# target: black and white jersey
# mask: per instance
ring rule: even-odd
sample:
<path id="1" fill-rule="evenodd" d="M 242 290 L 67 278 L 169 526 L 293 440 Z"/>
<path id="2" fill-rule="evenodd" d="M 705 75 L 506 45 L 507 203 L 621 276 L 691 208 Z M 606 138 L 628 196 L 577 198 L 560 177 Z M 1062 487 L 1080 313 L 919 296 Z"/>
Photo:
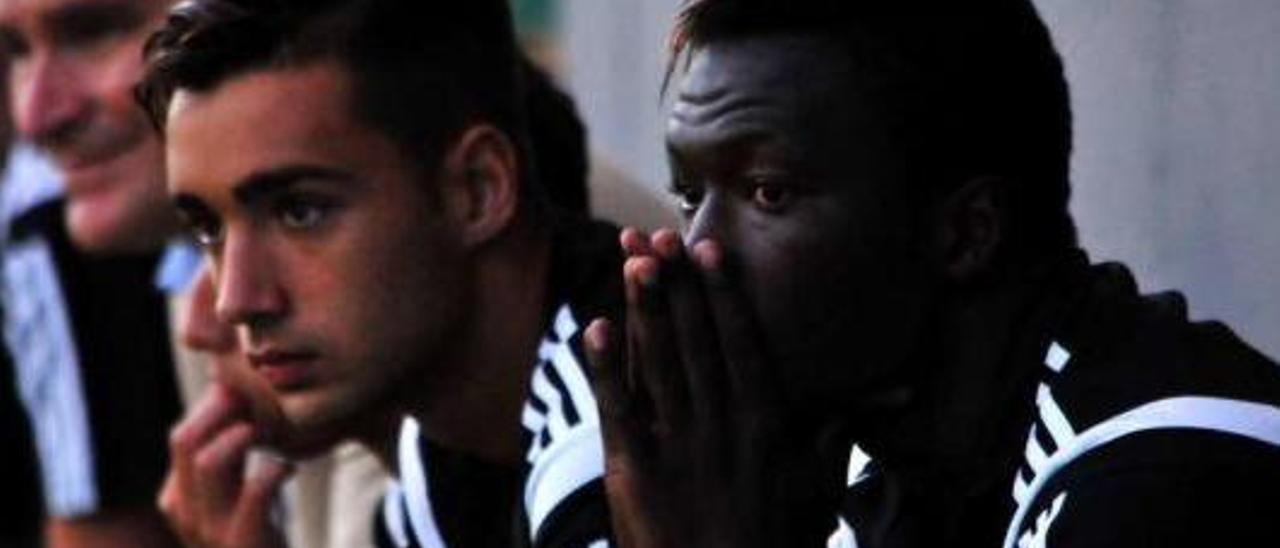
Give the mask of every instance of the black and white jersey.
<path id="1" fill-rule="evenodd" d="M 455 504 L 456 496 L 441 492 L 440 485 L 465 470 L 493 468 L 455 455 L 450 458 L 457 466 L 439 465 L 439 456 L 444 450 L 423 439 L 413 419 L 406 419 L 399 440 L 399 478 L 385 494 L 377 525 L 380 546 L 397 548 L 495 545 L 546 548 L 607 548 L 611 534 L 602 483 L 603 453 L 599 420 L 582 346 L 582 329 L 594 317 L 615 314 L 621 302 L 620 259 L 615 228 L 599 223 L 557 224 L 551 274 L 551 294 L 558 303 L 547 316 L 547 326 L 532 362 L 529 389 L 521 418 L 525 459 L 509 489 L 510 497 L 497 502 L 508 507 L 460 512 L 440 507 Z M 494 516 L 510 516 L 501 538 L 489 534 L 481 541 L 463 539 L 470 531 L 493 528 Z M 500 492 L 500 479 L 489 482 L 490 492 Z M 491 470 L 484 477 L 507 477 L 501 472 Z"/>
<path id="2" fill-rule="evenodd" d="M 1280 366 L 1246 345 L 1221 323 L 1189 323 L 1183 297 L 1170 293 L 1139 300 L 1127 270 L 1103 266 L 1111 295 L 1087 299 L 1076 314 L 1078 320 L 1061 328 L 1046 350 L 1035 395 L 1035 417 L 1027 436 L 1023 461 L 1009 491 L 1017 506 L 1004 539 L 1005 547 L 1060 546 L 1205 546 L 1247 545 L 1269 538 L 1263 545 L 1280 543 L 1280 533 L 1266 519 L 1280 511 Z"/>
<path id="3" fill-rule="evenodd" d="M 397 443 L 397 480 L 390 482 L 381 506 L 378 510 L 375 525 L 375 539 L 378 546 L 402 548 L 442 548 L 446 546 L 441 533 L 436 511 L 432 506 L 430 493 L 431 489 L 426 476 L 427 464 L 424 457 L 431 452 L 420 434 L 420 428 L 416 420 L 407 416 L 402 422 Z"/>
<path id="4" fill-rule="evenodd" d="M 111 508 L 151 506 L 167 466 L 167 434 L 180 409 L 174 377 L 164 295 L 152 284 L 158 255 L 91 257 L 73 248 L 63 226 L 63 202 L 56 200 L 39 204 L 9 220 L 3 258 L 4 343 L 12 359 L 15 387 L 30 424 L 47 514 L 68 519 Z"/>
<path id="5" fill-rule="evenodd" d="M 574 546 L 602 548 L 608 545 L 608 516 L 602 482 L 604 464 L 600 422 L 581 347 L 582 321 L 566 304 L 556 315 L 552 332 L 543 340 L 539 350 L 539 363 L 534 371 L 530 394 L 522 414 L 528 473 L 523 489 L 523 509 L 527 519 L 528 539 L 532 546 Z"/>
<path id="6" fill-rule="evenodd" d="M 1022 409 L 1028 411 L 1022 446 L 1007 448 L 1015 468 L 1004 487 L 969 497 L 964 512 L 977 526 L 955 528 L 971 535 L 942 539 L 948 546 L 1067 547 L 1280 545 L 1280 532 L 1272 521 L 1280 510 L 1280 366 L 1239 340 L 1223 324 L 1188 322 L 1185 302 L 1179 294 L 1141 297 L 1129 272 L 1116 264 L 1092 267 L 1082 281 L 1081 295 L 1066 306 L 1061 320 L 1053 322 L 1034 364 L 1036 381 Z M 841 529 L 831 540 L 831 546 L 913 546 L 917 543 L 896 541 L 912 535 L 891 533 L 884 515 L 867 509 L 868 501 L 884 501 L 876 495 L 884 471 L 875 461 L 851 488 Z M 895 521 L 927 525 L 944 519 L 928 511 L 898 511 Z"/>
<path id="7" fill-rule="evenodd" d="M 0 521 L 0 546 L 39 546 L 43 509 L 38 469 L 29 423 L 17 395 L 17 391 L 14 385 L 13 367 L 6 348 L 0 348 L 0 435 L 6 444 L 4 451 L 0 451 L 0 484 L 5 485 L 6 496 L 0 504 L 0 512 L 6 517 Z"/>
<path id="8" fill-rule="evenodd" d="M 512 525 L 515 521 L 515 493 L 520 485 L 521 471 L 518 467 L 500 466 L 458 453 L 432 443 L 422 434 L 416 419 L 407 416 L 402 423 L 397 446 L 397 481 L 391 482 L 377 511 L 376 540 L 378 546 L 395 547 L 442 548 L 448 546 L 510 546 L 513 538 Z"/>

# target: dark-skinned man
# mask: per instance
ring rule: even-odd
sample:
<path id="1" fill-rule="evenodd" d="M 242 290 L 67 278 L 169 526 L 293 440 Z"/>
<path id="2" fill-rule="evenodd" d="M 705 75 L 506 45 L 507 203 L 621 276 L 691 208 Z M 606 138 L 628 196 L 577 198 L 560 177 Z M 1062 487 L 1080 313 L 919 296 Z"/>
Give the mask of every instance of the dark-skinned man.
<path id="1" fill-rule="evenodd" d="M 683 234 L 624 232 L 627 316 L 595 322 L 588 331 L 606 442 L 606 486 L 621 546 L 844 546 L 1224 546 L 1276 541 L 1268 518 L 1280 504 L 1280 368 L 1218 323 L 1189 323 L 1181 295 L 1142 296 L 1122 265 L 1091 265 L 1077 245 L 1067 206 L 1070 114 L 1061 63 L 1034 8 L 1025 0 L 910 5 L 885 2 L 694 0 L 684 4 L 674 36 L 676 83 L 667 132 L 674 191 L 683 197 L 688 224 Z M 845 468 L 853 442 L 871 455 L 871 463 L 846 487 Z"/>

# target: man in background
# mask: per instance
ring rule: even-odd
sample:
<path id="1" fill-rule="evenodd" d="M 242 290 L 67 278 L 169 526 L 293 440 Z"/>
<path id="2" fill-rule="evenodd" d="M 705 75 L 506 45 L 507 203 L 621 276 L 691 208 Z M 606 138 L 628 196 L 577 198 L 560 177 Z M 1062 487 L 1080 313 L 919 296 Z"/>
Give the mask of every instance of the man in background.
<path id="1" fill-rule="evenodd" d="M 16 383 L 32 425 L 38 451 L 47 516 L 46 537 L 50 546 L 161 546 L 172 542 L 164 523 L 149 505 L 165 466 L 164 435 L 179 412 L 163 296 L 153 285 L 160 250 L 177 225 L 164 206 L 162 151 L 145 117 L 132 103 L 132 87 L 139 75 L 141 46 L 148 32 L 162 20 L 167 0 L 7 0 L 0 4 L 0 45 L 9 59 L 9 103 L 17 136 L 36 146 L 56 164 L 65 193 L 34 194 L 17 192 L 27 179 L 8 189 L 8 244 L 5 250 L 5 335 L 17 371 Z"/>
<path id="2" fill-rule="evenodd" d="M 43 517 L 38 464 L 36 460 L 30 426 L 18 395 L 15 372 L 7 347 L 0 349 L 0 438 L 9 440 L 9 449 L 0 454 L 0 470 L 4 471 L 0 483 L 10 486 L 10 495 L 0 507 L 0 512 L 7 518 L 0 522 L 0 544 L 19 548 L 40 545 L 40 525 Z M 8 152 L 12 144 L 12 126 L 7 107 L 0 105 L 0 150 L 6 151 L 0 170 L 4 175 L 0 185 L 0 196 L 20 178 L 13 175 L 24 166 L 9 169 L 16 162 L 10 161 Z M 0 94 L 7 96 L 7 61 L 0 54 Z M 0 238 L 0 253 L 4 244 Z M 0 205 L 8 201 L 0 198 Z"/>
<path id="3" fill-rule="evenodd" d="M 17 349 L 20 386 L 34 387 L 23 396 L 37 429 L 48 430 L 39 440 L 50 515 L 50 542 L 56 546 L 84 542 L 131 545 L 164 528 L 152 506 L 165 466 L 164 435 L 177 417 L 173 383 L 175 368 L 183 401 L 192 402 L 207 385 L 206 359 L 170 339 L 171 327 L 186 307 L 185 293 L 199 265 L 198 253 L 176 237 L 177 223 L 164 192 L 163 160 L 156 134 L 132 95 L 142 69 L 142 44 L 173 2 L 166 0 L 12 0 L 0 4 L 0 40 L 13 61 L 11 101 L 19 134 L 53 158 L 66 177 L 66 197 L 57 201 L 58 192 L 11 192 L 8 204 L 16 219 L 14 244 L 7 255 L 11 303 L 34 301 L 32 305 L 14 307 L 6 324 L 10 346 Z M 313 547 L 331 519 L 311 501 L 324 500 L 329 482 L 347 483 L 347 469 L 357 479 L 373 459 L 365 452 L 344 452 L 343 465 L 307 467 L 291 501 L 290 530 Z M 324 509 L 336 516 L 364 512 L 359 489 Z M 119 535 L 101 534 L 118 514 L 147 516 L 145 525 L 122 527 Z M 367 532 L 361 536 L 339 536 L 334 547 L 372 542 Z M 42 355 L 42 342 L 59 341 L 58 360 Z M 25 271 L 25 280 L 59 279 L 56 287 L 12 278 Z M 52 244 L 52 262 L 39 256 L 45 244 Z M 58 387 L 55 395 L 34 392 L 39 387 Z M 48 319 L 68 317 L 65 327 Z M 371 484 L 362 491 L 376 494 L 378 487 Z M 37 182 L 33 176 L 24 176 L 27 185 Z"/>

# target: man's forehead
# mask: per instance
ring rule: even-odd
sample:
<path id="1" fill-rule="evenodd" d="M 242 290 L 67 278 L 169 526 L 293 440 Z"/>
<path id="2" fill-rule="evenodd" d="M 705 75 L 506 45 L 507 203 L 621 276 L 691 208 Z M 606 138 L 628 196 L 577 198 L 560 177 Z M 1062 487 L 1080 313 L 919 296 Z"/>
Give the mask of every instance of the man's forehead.
<path id="1" fill-rule="evenodd" d="M 693 52 L 688 72 L 682 80 L 676 101 L 698 102 L 730 93 L 775 96 L 781 99 L 800 98 L 807 94 L 823 92 L 847 83 L 849 62 L 836 40 L 825 36 L 795 33 L 774 33 L 754 36 L 716 40 L 699 47 Z"/>
<path id="2" fill-rule="evenodd" d="M 673 102 L 667 128 L 668 144 L 678 148 L 683 145 L 730 141 L 745 137 L 762 138 L 786 136 L 785 142 L 821 137 L 853 120 L 849 116 L 860 118 L 868 105 L 853 92 L 851 64 L 836 40 L 819 35 L 777 33 L 749 37 L 716 40 L 701 46 L 693 53 L 688 70 L 682 79 Z"/>
<path id="3" fill-rule="evenodd" d="M 193 110 L 213 112 L 200 117 L 216 121 L 229 120 L 233 126 L 242 120 L 273 120 L 272 124 L 255 124 L 250 130 L 264 133 L 307 127 L 322 131 L 337 127 L 344 127 L 361 122 L 351 109 L 351 74 L 345 66 L 333 60 L 319 60 L 295 66 L 269 67 L 249 70 L 229 76 L 210 89 L 198 91 L 180 89 L 175 92 L 167 112 L 166 126 L 170 132 Z"/>
<path id="4" fill-rule="evenodd" d="M 223 186 L 236 184 L 247 175 L 287 164 L 346 165 L 366 157 L 372 139 L 383 139 L 382 135 L 364 125 L 350 109 L 348 72 L 336 63 L 322 62 L 303 66 L 254 70 L 227 79 L 212 89 L 198 92 L 179 90 L 173 97 L 166 119 L 167 167 L 170 191 L 214 181 Z"/>
<path id="5" fill-rule="evenodd" d="M 716 40 L 696 50 L 672 107 L 666 130 L 668 150 L 683 160 L 739 157 L 735 150 L 781 151 L 790 161 L 809 169 L 878 174 L 894 169 L 902 151 L 896 128 L 903 110 L 877 69 L 862 65 L 840 38 L 819 34 L 776 34 L 739 39 Z"/>

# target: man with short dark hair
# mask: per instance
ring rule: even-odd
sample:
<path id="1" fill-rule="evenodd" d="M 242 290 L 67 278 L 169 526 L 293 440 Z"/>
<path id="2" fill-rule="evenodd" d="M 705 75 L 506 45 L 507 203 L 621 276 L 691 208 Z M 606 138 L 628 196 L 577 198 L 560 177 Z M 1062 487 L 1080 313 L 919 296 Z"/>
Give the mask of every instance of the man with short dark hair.
<path id="1" fill-rule="evenodd" d="M 166 136 L 169 186 L 181 216 L 209 259 L 213 305 L 219 320 L 235 325 L 237 344 L 249 367 L 222 367 L 220 383 L 176 429 L 171 446 L 172 467 L 159 504 L 188 543 L 218 546 L 269 546 L 281 540 L 268 521 L 268 503 L 289 467 L 272 458 L 242 478 L 250 446 L 267 446 L 292 458 L 301 458 L 353 437 L 374 450 L 399 479 L 387 495 L 378 521 L 381 541 L 392 546 L 591 545 L 608 537 L 599 477 L 602 466 L 594 402 L 579 362 L 580 321 L 610 311 L 619 292 L 615 229 L 556 214 L 546 206 L 532 174 L 517 53 L 504 0 L 430 4 L 430 14 L 415 14 L 419 3 L 389 0 L 343 0 L 260 3 L 202 0 L 180 4 L 147 48 L 148 72 L 138 95 Z"/>
<path id="2" fill-rule="evenodd" d="M 673 231 L 623 233 L 628 310 L 625 334 L 602 319 L 588 329 L 606 444 L 606 486 L 620 543 L 627 546 L 819 546 L 841 519 L 831 546 L 1206 546 L 1274 543 L 1278 535 L 1268 519 L 1280 501 L 1280 369 L 1217 323 L 1190 323 L 1178 294 L 1142 296 L 1122 265 L 1091 265 L 1076 244 L 1067 205 L 1070 113 L 1061 63 L 1035 10 L 1027 0 L 914 4 L 840 1 L 692 0 L 685 2 L 674 36 L 677 84 L 666 133 L 675 191 L 683 199 L 688 225 L 682 241 Z M 845 486 L 845 469 L 853 442 L 873 460 Z"/>

